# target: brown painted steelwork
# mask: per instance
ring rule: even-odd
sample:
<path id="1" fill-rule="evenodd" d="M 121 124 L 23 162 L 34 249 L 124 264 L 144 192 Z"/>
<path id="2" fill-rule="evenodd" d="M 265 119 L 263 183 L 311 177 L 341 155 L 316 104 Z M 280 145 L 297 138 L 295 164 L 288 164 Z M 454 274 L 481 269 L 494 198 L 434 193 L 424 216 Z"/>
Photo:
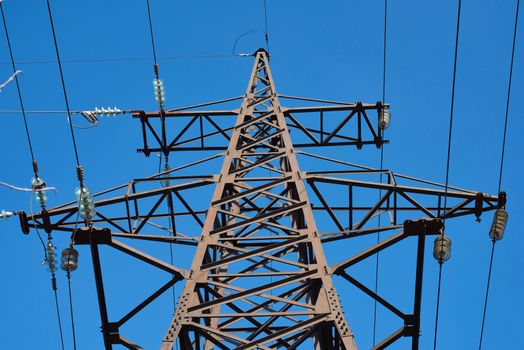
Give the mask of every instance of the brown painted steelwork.
<path id="1" fill-rule="evenodd" d="M 72 202 L 29 217 L 21 215 L 24 232 L 31 228 L 71 232 L 77 244 L 85 244 L 91 247 L 105 343 L 107 350 L 117 343 L 133 350 L 141 348 L 119 333 L 125 323 L 179 281 L 185 280 L 185 286 L 161 346 L 162 350 L 172 350 L 177 341 L 181 349 L 294 349 L 301 348 L 357 350 L 353 333 L 347 321 L 332 279 L 337 275 L 399 317 L 399 328 L 374 348 L 383 349 L 403 337 L 412 337 L 412 349 L 418 349 L 425 237 L 440 233 L 443 228 L 442 219 L 471 215 L 479 218 L 482 213 L 504 205 L 505 195 L 497 197 L 453 187 L 447 191 L 439 184 L 312 154 L 295 148 L 372 144 L 380 147 L 384 142 L 381 131 L 369 117 L 369 113 L 388 106 L 381 103 L 371 104 L 324 101 L 277 95 L 269 67 L 268 54 L 259 49 L 241 108 L 231 111 L 193 111 L 208 104 L 163 112 L 160 137 L 153 126 L 161 114 L 138 112 L 134 115 L 141 121 L 144 145 L 140 151 L 145 153 L 193 150 L 223 150 L 223 153 L 120 186 L 95 195 L 97 214 L 90 227 L 75 231 L 76 204 Z M 167 272 L 172 277 L 151 295 L 115 322 L 107 313 L 98 247 L 101 243 Z M 416 279 L 412 311 L 402 311 L 349 274 L 350 267 L 399 242 L 412 238 L 417 238 Z M 186 271 L 122 243 L 118 239 L 144 240 L 197 247 L 191 267 Z M 367 249 L 334 264 L 328 264 L 323 250 L 329 243 L 379 233 L 385 234 L 383 240 Z M 343 170 L 302 172 L 297 157 L 309 157 L 343 166 Z M 222 158 L 222 167 L 219 175 L 179 175 L 179 171 Z M 209 207 L 198 208 L 190 201 L 195 198 L 191 191 L 214 187 Z M 327 104 L 320 107 L 280 107 L 279 97 Z M 177 220 L 189 218 L 200 234 L 184 234 L 177 229 Z M 169 120 L 190 119 L 168 142 Z M 300 120 L 312 114 L 319 115 L 319 127 L 306 126 Z M 375 228 L 374 217 L 389 214 L 390 224 Z M 325 119 L 335 112 L 342 118 L 326 129 Z M 333 192 L 347 195 L 346 205 L 328 195 Z M 222 119 L 236 118 L 235 126 L 225 127 Z M 372 181 L 381 173 L 386 176 L 386 183 Z M 299 132 L 292 135 L 302 140 L 293 144 L 290 135 L 290 129 Z M 199 136 L 191 137 L 190 128 L 197 125 Z M 156 222 L 161 219 L 169 221 L 169 228 Z M 213 128 L 212 132 L 204 133 L 204 124 Z M 336 187 L 336 191 L 325 191 L 326 186 Z M 380 193 L 379 201 L 369 201 Z M 209 143 L 213 137 L 221 141 Z M 149 185 L 152 189 L 138 190 Z"/>

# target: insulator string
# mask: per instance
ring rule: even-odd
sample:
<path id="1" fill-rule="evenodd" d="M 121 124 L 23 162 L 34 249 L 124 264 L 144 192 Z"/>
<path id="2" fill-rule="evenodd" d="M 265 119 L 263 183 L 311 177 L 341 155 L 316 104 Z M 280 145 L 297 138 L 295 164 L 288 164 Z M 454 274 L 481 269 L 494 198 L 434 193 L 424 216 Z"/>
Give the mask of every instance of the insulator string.
<path id="1" fill-rule="evenodd" d="M 59 307 L 59 303 L 58 299 L 56 277 L 53 271 L 51 277 L 52 287 L 55 298 L 55 306 L 56 310 L 58 327 L 62 350 L 64 350 L 63 330 L 62 328 L 61 315 Z M 39 230 L 37 226 L 35 226 L 35 230 L 43 249 L 44 255 L 44 262 L 48 260 L 48 256 L 46 246 L 40 234 Z M 30 215 L 34 223 L 35 222 L 32 204 L 33 202 L 31 197 L 29 201 Z"/>

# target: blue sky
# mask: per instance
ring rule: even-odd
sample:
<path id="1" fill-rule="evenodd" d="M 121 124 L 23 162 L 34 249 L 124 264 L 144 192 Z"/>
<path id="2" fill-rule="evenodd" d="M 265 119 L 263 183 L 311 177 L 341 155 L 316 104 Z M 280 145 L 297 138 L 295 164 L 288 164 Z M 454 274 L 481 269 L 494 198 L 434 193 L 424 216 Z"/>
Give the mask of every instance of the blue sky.
<path id="1" fill-rule="evenodd" d="M 409 0 L 389 2 L 386 101 L 391 104 L 393 121 L 388 133 L 390 143 L 385 150 L 385 167 L 404 174 L 444 183 L 447 145 L 456 14 L 456 1 L 426 2 Z M 348 101 L 376 102 L 382 98 L 382 1 L 267 1 L 272 70 L 278 92 L 285 94 Z M 54 16 L 70 102 L 72 110 L 92 109 L 97 106 L 152 110 L 156 108 L 152 92 L 153 71 L 145 1 L 95 1 L 83 2 L 53 1 Z M 515 1 L 463 0 L 449 184 L 489 193 L 496 193 L 515 10 Z M 253 59 L 230 55 L 235 39 L 247 30 L 264 29 L 263 1 L 175 1 L 159 0 L 151 2 L 160 72 L 166 86 L 168 109 L 244 94 Z M 519 135 L 524 123 L 518 112 L 524 93 L 522 25 L 518 32 L 503 183 L 502 188 L 508 192 L 509 222 L 505 238 L 497 245 L 485 336 L 484 349 L 516 349 L 523 324 L 524 303 L 521 298 L 524 282 L 522 249 L 524 241 L 517 227 L 518 215 L 524 208 L 519 196 L 524 193 L 520 172 L 524 141 Z M 4 287 L 0 292 L 2 303 L 2 341 L 6 349 L 24 349 L 35 343 L 46 350 L 59 348 L 49 273 L 41 265 L 41 246 L 33 232 L 29 237 L 21 235 L 16 217 L 0 225 L 3 242 Z M 453 257 L 444 267 L 440 322 L 439 349 L 477 349 L 490 247 L 488 231 L 492 216 L 489 212 L 478 225 L 471 217 L 450 222 L 446 231 L 453 241 Z M 65 110 L 55 57 L 45 0 L 3 1 L 18 69 L 24 70 L 20 80 L 26 110 Z M 127 116 L 102 120 L 97 128 L 76 131 L 81 162 L 86 168 L 86 182 L 97 191 L 155 172 L 157 158 L 145 158 L 134 150 L 141 145 L 139 123 Z M 50 197 L 49 206 L 72 200 L 76 181 L 74 159 L 66 117 L 64 113 L 29 114 L 29 125 L 42 176 L 59 191 Z M 80 266 L 72 278 L 79 349 L 102 348 L 96 298 L 88 250 L 80 250 Z M 3 156 L 0 181 L 28 187 L 33 176 L 20 113 L 1 113 L 0 144 Z M 124 302 L 156 288 L 157 273 L 102 250 L 102 256 L 108 264 L 120 267 L 105 274 L 108 286 L 125 287 L 126 297 L 113 297 L 112 312 L 122 311 Z M 130 328 L 146 349 L 157 347 L 171 316 L 164 311 L 170 300 L 165 298 Z M 421 349 L 432 349 L 437 270 L 428 248 L 424 281 Z M 343 303 L 361 348 L 370 348 L 372 302 L 363 298 Z M 374 147 L 361 150 L 332 150 L 334 156 L 378 168 L 380 154 Z M 0 210 L 29 209 L 29 195 L 0 187 Z M 65 275 L 59 273 L 59 291 L 67 348 L 72 348 Z M 15 86 L 11 84 L 0 93 L 0 110 L 19 110 Z M 255 32 L 239 41 L 236 52 L 251 52 L 264 45 L 263 36 Z M 12 74 L 4 34 L 0 36 L 0 81 Z M 384 269 L 383 282 L 392 298 L 401 298 L 405 291 L 395 285 L 395 270 Z M 384 255 L 386 267 L 404 263 L 407 246 Z M 393 325 L 385 312 L 379 312 L 379 334 L 385 336 Z M 76 60 L 135 58 L 127 61 L 80 62 Z M 67 245 L 67 236 L 54 239 L 61 250 Z M 181 163 L 196 155 L 179 155 L 172 162 Z M 372 265 L 362 272 L 371 281 Z M 352 308 L 357 308 L 361 316 L 352 316 Z"/>

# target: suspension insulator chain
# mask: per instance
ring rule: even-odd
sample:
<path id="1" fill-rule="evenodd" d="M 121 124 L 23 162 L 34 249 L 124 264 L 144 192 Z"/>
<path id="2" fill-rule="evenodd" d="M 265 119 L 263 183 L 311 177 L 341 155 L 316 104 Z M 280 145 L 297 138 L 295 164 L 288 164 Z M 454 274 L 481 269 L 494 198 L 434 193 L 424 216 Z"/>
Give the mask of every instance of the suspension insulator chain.
<path id="1" fill-rule="evenodd" d="M 75 193 L 78 199 L 78 211 L 80 216 L 84 219 L 87 224 L 91 224 L 91 219 L 96 215 L 95 205 L 92 194 L 90 190 L 84 183 L 84 171 L 82 166 L 77 166 L 77 175 L 80 185 L 75 191 Z"/>
<path id="2" fill-rule="evenodd" d="M 494 215 L 493 222 L 491 227 L 489 233 L 490 236 L 493 241 L 497 241 L 502 239 L 506 228 L 508 218 L 508 214 L 504 208 L 501 208 L 497 209 Z"/>
<path id="3" fill-rule="evenodd" d="M 440 235 L 435 238 L 434 244 L 433 255 L 435 259 L 436 260 L 441 264 L 446 261 L 450 259 L 451 255 L 451 240 L 447 237 L 443 235 Z"/>

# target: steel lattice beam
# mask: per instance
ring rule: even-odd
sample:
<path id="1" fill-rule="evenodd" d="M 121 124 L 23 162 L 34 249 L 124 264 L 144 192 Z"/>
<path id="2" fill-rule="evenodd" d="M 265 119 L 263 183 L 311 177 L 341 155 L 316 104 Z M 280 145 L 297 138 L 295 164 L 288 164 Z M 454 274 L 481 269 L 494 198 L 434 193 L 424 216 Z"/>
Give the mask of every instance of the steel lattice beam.
<path id="1" fill-rule="evenodd" d="M 479 218 L 485 212 L 505 205 L 505 195 L 494 196 L 453 187 L 447 190 L 440 184 L 311 154 L 296 148 L 352 145 L 358 148 L 371 144 L 380 148 L 385 141 L 381 130 L 370 115 L 388 106 L 380 102 L 373 104 L 310 100 L 323 106 L 286 108 L 281 106 L 279 100 L 293 97 L 277 95 L 269 66 L 269 55 L 263 50 L 258 50 L 245 96 L 217 102 L 243 101 L 237 110 L 197 111 L 193 109 L 217 103 L 151 113 L 136 112 L 134 117 L 140 120 L 144 145 L 139 151 L 145 153 L 196 150 L 222 150 L 220 154 L 95 194 L 97 213 L 89 228 L 75 229 L 78 206 L 73 202 L 29 216 L 19 212 L 24 234 L 33 228 L 72 233 L 75 244 L 91 246 L 105 346 L 108 350 L 118 343 L 132 350 L 141 348 L 119 333 L 128 321 L 177 282 L 184 280 L 185 285 L 174 315 L 163 340 L 161 350 L 171 350 L 177 341 L 181 349 L 294 349 L 306 346 L 322 349 L 358 349 L 333 283 L 333 276 L 338 275 L 400 318 L 399 329 L 374 347 L 382 350 L 402 337 L 412 337 L 412 349 L 418 349 L 424 247 L 427 236 L 439 234 L 443 228 L 442 220 L 469 215 Z M 147 298 L 115 321 L 107 311 L 98 247 L 102 243 L 166 272 L 170 278 Z M 413 238 L 417 240 L 416 279 L 412 310 L 403 311 L 350 275 L 350 267 L 401 241 Z M 118 239 L 146 240 L 162 243 L 194 246 L 196 250 L 191 267 L 186 271 L 122 243 Z M 323 250 L 329 243 L 381 232 L 394 232 L 375 245 L 335 263 L 328 264 Z M 304 172 L 299 168 L 299 157 L 311 157 L 340 164 L 344 170 Z M 219 175 L 178 175 L 179 171 L 217 159 L 223 160 Z M 210 201 L 202 208 L 193 204 L 194 191 L 212 190 Z M 185 234 L 177 229 L 177 219 L 190 219 L 198 234 Z M 347 193 L 347 204 L 335 203 L 324 188 L 336 186 L 336 194 Z M 377 215 L 389 215 L 391 221 L 385 226 L 374 226 Z M 314 127 L 304 119 L 318 116 L 318 125 Z M 383 183 L 376 181 L 377 174 L 384 174 L 387 180 Z"/>

